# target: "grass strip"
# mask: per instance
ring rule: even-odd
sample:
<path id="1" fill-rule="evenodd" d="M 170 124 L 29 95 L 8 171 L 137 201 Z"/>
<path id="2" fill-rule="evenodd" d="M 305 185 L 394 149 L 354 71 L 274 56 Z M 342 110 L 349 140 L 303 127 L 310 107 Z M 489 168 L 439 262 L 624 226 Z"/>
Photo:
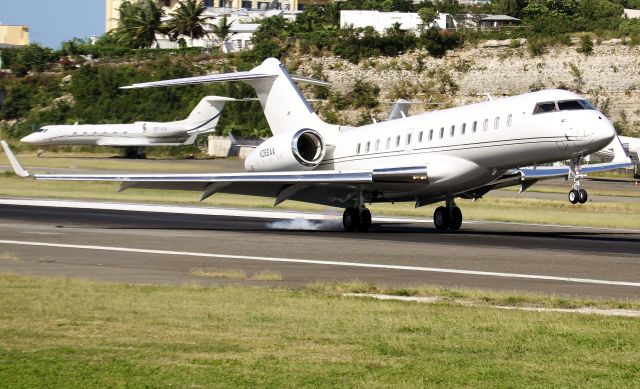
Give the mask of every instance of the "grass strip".
<path id="1" fill-rule="evenodd" d="M 505 387 L 637 387 L 640 382 L 640 323 L 637 319 L 558 313 L 535 313 L 442 303 L 426 304 L 347 298 L 311 290 L 296 291 L 233 286 L 216 287 L 127 285 L 76 280 L 0 275 L 0 381 L 6 387 L 275 387 L 282 388 L 321 387 L 389 387 L 460 386 Z"/>

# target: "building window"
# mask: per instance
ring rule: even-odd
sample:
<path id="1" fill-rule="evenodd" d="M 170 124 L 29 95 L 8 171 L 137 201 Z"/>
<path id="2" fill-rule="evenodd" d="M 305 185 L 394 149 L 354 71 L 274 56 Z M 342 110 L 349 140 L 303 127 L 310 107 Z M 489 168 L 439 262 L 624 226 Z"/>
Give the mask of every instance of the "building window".
<path id="1" fill-rule="evenodd" d="M 395 146 L 395 147 L 399 147 L 400 145 L 401 136 L 399 134 L 396 139 Z"/>
<path id="2" fill-rule="evenodd" d="M 365 149 L 365 153 L 369 153 L 370 149 L 370 143 L 368 140 L 366 143 Z"/>
<path id="3" fill-rule="evenodd" d="M 212 7 L 214 6 L 213 1 L 214 0 L 204 0 L 204 5 L 207 7 Z"/>
<path id="4" fill-rule="evenodd" d="M 510 127 L 512 122 L 512 114 L 509 114 L 507 120 L 507 127 Z"/>
<path id="5" fill-rule="evenodd" d="M 450 129 L 450 136 L 452 136 L 453 137 L 455 133 L 455 125 L 452 125 Z"/>
<path id="6" fill-rule="evenodd" d="M 428 140 L 431 141 L 433 139 L 433 135 L 434 131 L 433 129 L 430 129 L 429 132 Z"/>
<path id="7" fill-rule="evenodd" d="M 475 133 L 477 129 L 477 121 L 474 121 L 472 125 L 472 132 Z"/>
<path id="8" fill-rule="evenodd" d="M 419 132 L 418 141 L 420 143 L 422 143 L 423 139 L 423 131 L 421 131 Z"/>
<path id="9" fill-rule="evenodd" d="M 246 10 L 251 10 L 252 8 L 252 1 L 243 0 L 241 4 L 241 8 L 248 9 Z"/>
<path id="10" fill-rule="evenodd" d="M 375 143 L 375 151 L 378 151 L 379 149 L 380 141 L 378 138 Z"/>
<path id="11" fill-rule="evenodd" d="M 466 131 L 466 123 L 463 123 L 461 127 L 461 135 L 464 135 Z"/>
<path id="12" fill-rule="evenodd" d="M 485 119 L 483 123 L 483 129 L 485 132 L 488 128 L 488 119 Z"/>
<path id="13" fill-rule="evenodd" d="M 494 129 L 498 129 L 499 128 L 500 118 L 501 117 L 496 117 L 494 121 Z"/>
<path id="14" fill-rule="evenodd" d="M 356 149 L 356 154 L 360 154 L 361 149 L 361 145 L 362 144 L 358 143 Z"/>
<path id="15" fill-rule="evenodd" d="M 444 129 L 445 131 L 444 127 L 441 127 L 439 136 L 441 140 L 444 136 Z"/>

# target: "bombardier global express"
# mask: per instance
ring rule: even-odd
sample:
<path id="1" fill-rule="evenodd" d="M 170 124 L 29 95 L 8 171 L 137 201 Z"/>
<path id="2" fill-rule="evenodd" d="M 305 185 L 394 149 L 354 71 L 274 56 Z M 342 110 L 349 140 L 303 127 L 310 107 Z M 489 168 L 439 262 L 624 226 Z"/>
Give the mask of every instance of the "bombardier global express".
<path id="1" fill-rule="evenodd" d="M 344 208 L 343 225 L 347 231 L 367 231 L 371 225 L 371 215 L 366 203 L 413 201 L 417 207 L 444 201 L 434 212 L 434 224 L 438 231 L 459 230 L 463 219 L 462 212 L 455 202 L 456 198 L 477 199 L 493 189 L 516 185 L 524 190 L 542 178 L 567 177 L 574 182 L 568 198 L 573 202 L 585 202 L 588 194 L 580 186 L 580 179 L 589 172 L 629 166 L 628 159 L 616 159 L 611 163 L 581 166 L 582 157 L 606 147 L 616 136 L 612 123 L 580 95 L 564 90 L 546 90 L 416 115 L 358 127 L 343 126 L 326 123 L 317 116 L 293 81 L 323 83 L 315 80 L 292 76 L 278 60 L 271 58 L 249 71 L 134 84 L 124 89 L 233 81 L 243 81 L 255 89 L 273 136 L 259 145 L 245 161 L 246 172 L 219 174 L 108 174 L 101 175 L 35 174 L 35 178 L 44 180 L 121 181 L 121 190 L 133 188 L 189 190 L 201 192 L 201 201 L 218 192 L 274 197 L 277 205 L 289 199 Z M 4 147 L 17 174 L 24 177 L 30 177 L 3 142 Z M 570 159 L 570 166 L 544 168 L 541 164 Z"/>

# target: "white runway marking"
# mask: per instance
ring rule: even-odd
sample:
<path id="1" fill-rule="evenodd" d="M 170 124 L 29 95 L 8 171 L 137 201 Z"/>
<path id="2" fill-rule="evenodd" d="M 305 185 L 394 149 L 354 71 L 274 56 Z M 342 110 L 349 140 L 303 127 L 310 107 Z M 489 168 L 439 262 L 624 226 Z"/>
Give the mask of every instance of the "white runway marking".
<path id="1" fill-rule="evenodd" d="M 0 244 L 30 246 L 34 246 L 104 251 L 167 255 L 213 258 L 292 263 L 316 265 L 379 269 L 442 273 L 509 278 L 577 283 L 622 286 L 640 287 L 640 282 L 620 281 L 539 275 L 493 272 L 470 270 L 413 266 L 350 262 L 272 257 L 235 255 L 210 253 L 188 252 L 146 249 L 119 247 L 84 245 L 62 244 L 42 242 L 7 240 L 0 240 Z"/>

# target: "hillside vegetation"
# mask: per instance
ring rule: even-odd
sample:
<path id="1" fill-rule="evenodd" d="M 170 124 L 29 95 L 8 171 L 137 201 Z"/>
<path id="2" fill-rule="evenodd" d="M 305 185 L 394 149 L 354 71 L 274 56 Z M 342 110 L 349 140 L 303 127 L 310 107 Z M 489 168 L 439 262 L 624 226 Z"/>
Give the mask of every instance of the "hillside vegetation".
<path id="1" fill-rule="evenodd" d="M 640 21 L 622 18 L 622 8 L 638 6 L 630 1 L 587 0 L 583 1 L 500 0 L 484 8 L 460 6 L 456 1 L 414 4 L 403 0 L 375 3 L 352 0 L 341 5 L 342 9 L 366 8 L 418 12 L 428 20 L 437 11 L 458 15 L 470 12 L 504 13 L 522 18 L 522 26 L 494 31 L 461 30 L 457 32 L 429 29 L 413 34 L 396 26 L 381 34 L 369 29 L 339 29 L 339 5 L 307 8 L 293 23 L 277 17 L 265 19 L 254 39 L 254 49 L 237 54 L 203 53 L 198 49 L 161 50 L 129 47 L 117 34 L 104 35 L 94 46 L 78 39 L 63 43 L 58 52 L 37 45 L 2 51 L 3 64 L 12 71 L 0 73 L 0 90 L 4 92 L 4 103 L 0 112 L 0 128 L 4 137 L 17 139 L 46 124 L 101 123 L 123 123 L 141 120 L 170 121 L 184 118 L 205 94 L 247 98 L 254 95 L 250 87 L 238 83 L 122 91 L 118 87 L 137 82 L 249 69 L 270 56 L 278 57 L 295 73 L 333 81 L 331 88 L 301 86 L 306 96 L 324 100 L 314 104 L 322 116 L 330 122 L 357 125 L 385 118 L 390 107 L 382 102 L 404 97 L 431 103 L 414 107 L 413 113 L 481 100 L 488 93 L 499 96 L 552 87 L 569 89 L 585 95 L 614 120 L 620 133 L 635 135 L 640 121 L 639 63 Z M 233 130 L 237 135 L 262 136 L 270 134 L 258 102 L 227 103 L 219 127 L 221 133 Z M 192 152 L 197 148 L 172 148 L 173 153 Z"/>

